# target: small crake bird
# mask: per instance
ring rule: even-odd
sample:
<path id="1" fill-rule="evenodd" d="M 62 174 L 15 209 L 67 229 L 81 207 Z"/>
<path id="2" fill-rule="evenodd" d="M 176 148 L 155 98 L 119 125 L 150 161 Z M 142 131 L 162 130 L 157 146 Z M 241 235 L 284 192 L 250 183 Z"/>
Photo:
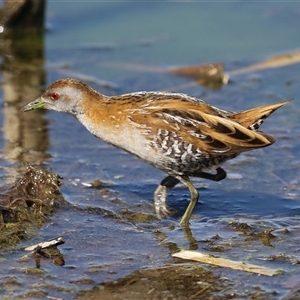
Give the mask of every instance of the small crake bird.
<path id="1" fill-rule="evenodd" d="M 226 178 L 226 172 L 219 166 L 224 162 L 235 157 L 243 152 L 268 146 L 274 143 L 275 139 L 271 136 L 258 130 L 260 126 L 267 117 L 277 109 L 291 101 L 287 100 L 277 103 L 258 107 L 240 112 L 230 112 L 214 107 L 199 99 L 184 94 L 164 92 L 139 92 L 110 97 L 101 94 L 85 84 L 75 79 L 63 79 L 55 82 L 48 87 L 41 97 L 23 107 L 21 111 L 28 111 L 41 108 L 68 113 L 75 116 L 92 134 L 106 142 L 122 149 L 138 157 L 144 161 L 168 174 L 161 182 L 154 194 L 154 201 L 156 213 L 159 218 L 169 213 L 166 203 L 167 190 L 174 187 L 178 182 L 182 182 L 189 189 L 191 196 L 190 202 L 181 220 L 180 225 L 188 226 L 191 215 L 199 197 L 199 193 L 190 181 L 189 176 L 199 177 L 217 181 Z M 215 175 L 207 172 L 211 170 L 216 170 Z"/>

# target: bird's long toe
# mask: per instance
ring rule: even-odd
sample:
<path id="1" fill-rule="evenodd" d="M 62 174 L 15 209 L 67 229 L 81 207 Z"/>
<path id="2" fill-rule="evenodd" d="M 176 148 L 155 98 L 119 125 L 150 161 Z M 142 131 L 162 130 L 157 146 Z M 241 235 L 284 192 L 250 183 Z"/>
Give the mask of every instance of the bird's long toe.
<path id="1" fill-rule="evenodd" d="M 166 205 L 167 191 L 167 187 L 162 185 L 159 185 L 156 190 L 154 194 L 154 205 L 156 214 L 158 219 L 160 219 L 164 218 L 168 216 L 172 213 L 171 209 Z"/>

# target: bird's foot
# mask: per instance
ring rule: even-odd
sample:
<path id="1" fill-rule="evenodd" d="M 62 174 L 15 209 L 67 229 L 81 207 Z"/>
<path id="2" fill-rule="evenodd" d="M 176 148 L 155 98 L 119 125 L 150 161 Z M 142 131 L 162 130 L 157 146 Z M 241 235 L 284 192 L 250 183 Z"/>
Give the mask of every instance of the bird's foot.
<path id="1" fill-rule="evenodd" d="M 154 194 L 154 205 L 156 214 L 158 219 L 161 219 L 171 214 L 171 209 L 167 207 L 166 203 L 167 193 L 167 187 L 162 185 L 159 185 L 156 190 Z"/>

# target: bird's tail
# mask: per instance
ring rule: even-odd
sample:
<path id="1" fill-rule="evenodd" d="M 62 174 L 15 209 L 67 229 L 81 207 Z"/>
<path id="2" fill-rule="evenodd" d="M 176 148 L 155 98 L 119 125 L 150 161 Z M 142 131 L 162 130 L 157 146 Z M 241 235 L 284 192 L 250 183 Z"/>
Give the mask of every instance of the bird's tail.
<path id="1" fill-rule="evenodd" d="M 254 131 L 258 130 L 260 126 L 264 121 L 267 118 L 275 111 L 279 108 L 288 103 L 292 101 L 294 99 L 291 99 L 269 105 L 262 106 L 256 107 L 255 108 L 240 112 L 230 114 L 229 117 L 236 122 L 249 129 Z"/>

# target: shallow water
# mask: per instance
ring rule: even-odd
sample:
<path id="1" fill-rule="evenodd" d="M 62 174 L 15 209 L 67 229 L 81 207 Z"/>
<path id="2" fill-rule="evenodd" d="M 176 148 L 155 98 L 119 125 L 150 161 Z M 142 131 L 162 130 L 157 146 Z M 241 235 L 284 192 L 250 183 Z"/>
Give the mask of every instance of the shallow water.
<path id="1" fill-rule="evenodd" d="M 121 278 L 145 267 L 157 267 L 175 263 L 170 254 L 180 249 L 196 249 L 221 256 L 284 270 L 285 274 L 263 280 L 257 275 L 207 266 L 217 276 L 245 284 L 249 293 L 259 287 L 262 292 L 273 292 L 271 299 L 281 297 L 299 284 L 299 220 L 300 202 L 298 181 L 300 177 L 299 144 L 299 64 L 233 77 L 228 85 L 219 90 L 211 90 L 193 83 L 190 78 L 176 77 L 165 72 L 166 67 L 224 61 L 226 71 L 242 67 L 282 52 L 296 49 L 299 39 L 300 5 L 296 3 L 216 3 L 96 2 L 63 2 L 49 1 L 47 9 L 47 30 L 44 36 L 44 56 L 19 66 L 1 72 L 0 108 L 0 178 L 2 183 L 11 182 L 20 174 L 23 162 L 39 163 L 65 177 L 61 191 L 71 206 L 54 214 L 33 239 L 21 242 L 17 247 L 0 254 L 0 294 L 11 299 L 20 297 L 35 298 L 57 297 L 70 300 L 81 291 Z M 113 95 L 141 90 L 158 90 L 179 91 L 201 98 L 215 106 L 235 111 L 291 98 L 296 100 L 273 114 L 261 128 L 276 137 L 278 141 L 270 147 L 244 154 L 224 165 L 229 177 L 218 183 L 195 179 L 201 197 L 191 220 L 192 237 L 177 226 L 188 202 L 189 192 L 180 185 L 169 192 L 168 204 L 177 211 L 173 216 L 160 222 L 156 221 L 153 209 L 153 193 L 164 174 L 122 151 L 114 148 L 93 137 L 73 117 L 53 112 L 36 112 L 20 113 L 19 109 L 39 95 L 44 88 L 54 80 L 70 76 L 80 78 L 104 94 Z M 42 274 L 30 271 L 35 265 L 34 258 L 20 259 L 27 254 L 22 248 L 61 235 L 65 237 L 66 243 L 60 247 L 67 265 L 59 267 L 46 260 L 42 262 Z M 245 233 L 235 227 L 234 222 L 248 224 L 254 230 Z M 104 182 L 104 186 L 92 189 L 82 184 L 97 180 Z M 258 234 L 274 228 L 272 239 L 263 238 Z M 242 299 L 241 289 L 228 285 L 228 293 L 238 293 Z M 212 239 L 218 235 L 219 241 Z"/>

